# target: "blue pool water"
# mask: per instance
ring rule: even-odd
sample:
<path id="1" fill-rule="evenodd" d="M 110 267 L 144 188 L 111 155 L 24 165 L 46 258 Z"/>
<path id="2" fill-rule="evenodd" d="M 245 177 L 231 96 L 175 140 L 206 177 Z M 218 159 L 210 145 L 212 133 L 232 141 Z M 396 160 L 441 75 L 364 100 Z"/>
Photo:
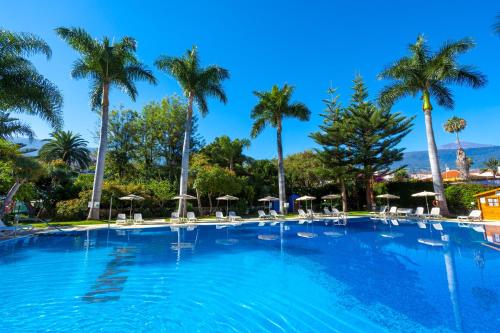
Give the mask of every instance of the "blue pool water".
<path id="1" fill-rule="evenodd" d="M 446 332 L 500 332 L 500 252 L 492 242 L 500 233 L 498 229 L 486 227 L 485 233 L 450 223 L 441 223 L 442 228 L 402 221 L 397 226 L 390 222 L 366 219 L 349 220 L 347 227 L 327 225 L 323 222 L 299 224 L 295 222 L 262 226 L 256 223 L 221 229 L 211 226 L 199 226 L 193 230 L 162 228 L 146 228 L 139 230 L 123 230 L 105 229 L 79 232 L 57 233 L 0 243 L 0 332 Z M 297 232 L 315 233 L 315 238 L 298 237 Z"/>

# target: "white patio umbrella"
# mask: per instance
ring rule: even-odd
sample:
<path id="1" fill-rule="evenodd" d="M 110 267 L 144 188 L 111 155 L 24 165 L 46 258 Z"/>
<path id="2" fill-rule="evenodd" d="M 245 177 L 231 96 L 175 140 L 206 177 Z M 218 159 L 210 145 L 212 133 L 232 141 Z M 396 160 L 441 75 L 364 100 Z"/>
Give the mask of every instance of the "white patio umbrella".
<path id="1" fill-rule="evenodd" d="M 215 199 L 219 200 L 225 200 L 227 203 L 226 212 L 226 216 L 228 216 L 229 201 L 235 201 L 240 199 L 234 196 L 229 195 L 225 195 L 217 198 Z"/>
<path id="2" fill-rule="evenodd" d="M 269 203 L 274 201 L 278 201 L 280 199 L 275 197 L 269 196 L 264 197 L 257 200 L 260 202 L 267 202 Z M 269 205 L 268 206 L 269 208 Z"/>
<path id="3" fill-rule="evenodd" d="M 333 207 L 333 200 L 336 199 L 341 198 L 341 195 L 337 194 L 327 194 L 329 195 L 322 196 L 321 199 L 328 200 L 330 200 L 330 206 Z"/>
<path id="4" fill-rule="evenodd" d="M 294 200 L 299 201 L 305 201 L 306 203 L 306 211 L 307 209 L 307 202 L 310 201 L 311 201 L 311 210 L 312 208 L 312 200 L 315 200 L 316 198 L 317 197 L 306 195 L 301 197 L 300 197 Z"/>
<path id="5" fill-rule="evenodd" d="M 133 194 L 129 194 L 129 195 L 122 197 L 119 198 L 119 200 L 128 201 L 130 201 L 130 207 L 129 218 L 132 219 L 132 213 L 133 205 L 133 201 L 140 201 L 144 200 L 144 198 L 140 196 Z"/>
<path id="6" fill-rule="evenodd" d="M 427 212 L 427 213 L 431 212 L 429 210 L 428 200 L 427 197 L 434 197 L 438 194 L 437 193 L 428 191 L 423 191 L 418 193 L 412 194 L 412 197 L 425 197 L 426 202 Z"/>
<path id="7" fill-rule="evenodd" d="M 176 196 L 171 199 L 180 200 L 186 201 L 187 200 L 192 200 L 196 199 L 196 197 L 186 194 L 183 194 Z M 181 213 L 184 214 L 184 212 Z M 184 217 L 186 216 L 181 216 Z"/>
<path id="8" fill-rule="evenodd" d="M 398 196 L 386 193 L 386 194 L 377 195 L 376 198 L 387 199 L 387 206 L 389 206 L 389 200 L 396 199 L 400 199 L 400 197 Z"/>

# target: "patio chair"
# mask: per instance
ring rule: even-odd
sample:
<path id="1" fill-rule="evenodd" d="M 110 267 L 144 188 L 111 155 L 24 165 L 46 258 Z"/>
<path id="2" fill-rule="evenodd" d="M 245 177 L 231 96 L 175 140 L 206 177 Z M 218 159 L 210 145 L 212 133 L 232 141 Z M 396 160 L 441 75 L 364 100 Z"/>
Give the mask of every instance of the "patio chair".
<path id="1" fill-rule="evenodd" d="M 194 212 L 187 212 L 187 221 L 190 222 L 196 222 L 198 221 L 196 217 Z"/>
<path id="2" fill-rule="evenodd" d="M 462 221 L 481 221 L 482 219 L 482 214 L 481 210 L 472 210 L 469 215 L 465 216 L 457 216 L 457 220 Z"/>
<path id="3" fill-rule="evenodd" d="M 176 210 L 175 212 L 172 212 L 171 215 L 170 222 L 180 222 L 180 219 L 179 214 Z"/>
<path id="4" fill-rule="evenodd" d="M 224 215 L 223 212 L 219 211 L 218 211 L 215 213 L 216 219 L 218 222 L 223 222 L 227 221 L 227 219 Z"/>
<path id="5" fill-rule="evenodd" d="M 144 222 L 143 218 L 141 213 L 134 213 L 134 218 L 133 223 L 136 224 L 143 224 Z"/>
<path id="6" fill-rule="evenodd" d="M 122 213 L 119 213 L 117 216 L 116 220 L 116 224 L 119 225 L 124 225 L 128 224 L 127 217 L 126 219 L 126 214 Z"/>
<path id="7" fill-rule="evenodd" d="M 283 218 L 286 216 L 282 214 L 278 214 L 275 210 L 270 210 L 270 215 L 274 218 L 278 219 L 279 218 Z"/>
<path id="8" fill-rule="evenodd" d="M 399 226 L 400 225 L 397 219 L 392 219 L 390 220 L 392 225 L 397 226 Z"/>
<path id="9" fill-rule="evenodd" d="M 258 210 L 258 213 L 259 219 L 269 219 L 274 218 L 270 215 L 264 214 L 266 213 L 262 210 Z"/>
<path id="10" fill-rule="evenodd" d="M 229 211 L 228 216 L 231 221 L 238 221 L 242 220 L 242 217 L 238 216 L 234 211 Z"/>

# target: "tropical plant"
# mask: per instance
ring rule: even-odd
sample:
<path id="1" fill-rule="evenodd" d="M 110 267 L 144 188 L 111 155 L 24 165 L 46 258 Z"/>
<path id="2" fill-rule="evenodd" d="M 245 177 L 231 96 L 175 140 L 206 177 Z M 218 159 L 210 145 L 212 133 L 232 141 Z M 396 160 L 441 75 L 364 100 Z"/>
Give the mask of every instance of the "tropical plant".
<path id="1" fill-rule="evenodd" d="M 74 62 L 71 74 L 74 79 L 90 78 L 91 82 L 90 100 L 92 109 L 101 109 L 101 120 L 100 135 L 93 189 L 91 200 L 92 205 L 89 210 L 88 219 L 99 219 L 99 211 L 98 204 L 101 198 L 104 173 L 107 144 L 109 109 L 109 93 L 112 86 L 120 87 L 134 102 L 138 93 L 136 88 L 135 81 L 144 80 L 152 84 L 156 84 L 156 80 L 151 71 L 136 58 L 136 40 L 130 37 L 125 37 L 117 42 L 112 42 L 108 37 L 104 37 L 101 41 L 94 39 L 84 30 L 80 28 L 67 28 L 61 27 L 56 29 L 57 34 L 82 56 Z"/>
<path id="2" fill-rule="evenodd" d="M 17 33 L 0 29 L 0 110 L 19 112 L 38 116 L 47 121 L 57 130 L 62 124 L 61 110 L 63 99 L 61 94 L 57 87 L 37 71 L 35 67 L 27 58 L 32 55 L 40 54 L 45 55 L 48 60 L 51 56 L 51 50 L 47 43 L 40 38 L 32 34 L 24 33 Z"/>
<path id="3" fill-rule="evenodd" d="M 61 160 L 69 167 L 77 167 L 80 169 L 86 169 L 89 165 L 91 161 L 89 149 L 87 147 L 88 142 L 82 138 L 80 134 L 75 134 L 70 131 L 58 131 L 50 134 L 51 138 L 42 141 L 47 142 L 39 149 L 39 156 L 42 160 L 47 162 L 57 160 Z"/>
<path id="4" fill-rule="evenodd" d="M 228 167 L 232 172 L 234 169 L 236 164 L 240 166 L 244 162 L 246 158 L 243 154 L 243 149 L 250 147 L 250 140 L 246 139 L 236 139 L 232 140 L 226 135 L 215 138 L 213 142 L 203 148 L 202 152 L 209 157 L 211 161 L 218 164 L 223 167 Z"/>
<path id="5" fill-rule="evenodd" d="M 469 179 L 469 168 L 470 166 L 465 152 L 461 145 L 459 137 L 459 132 L 463 131 L 466 128 L 467 124 L 466 120 L 462 118 L 454 116 L 446 121 L 444 125 L 444 130 L 449 133 L 456 133 L 457 147 L 457 156 L 456 163 L 457 167 L 461 174 L 462 179 Z"/>
<path id="6" fill-rule="evenodd" d="M 403 159 L 404 148 L 398 148 L 401 141 L 411 130 L 414 117 L 407 117 L 399 112 L 392 113 L 388 108 L 381 108 L 367 100 L 368 93 L 361 77 L 357 76 L 354 81 L 354 91 L 351 104 L 347 109 L 346 119 L 347 135 L 345 139 L 346 147 L 351 155 L 352 163 L 362 176 L 365 183 L 367 205 L 369 209 L 373 208 L 374 202 L 373 187 L 375 175 L 381 177 L 392 173 L 396 170 L 391 170 L 392 164 Z"/>
<path id="7" fill-rule="evenodd" d="M 16 136 L 21 136 L 19 135 L 27 136 L 31 141 L 35 135 L 33 131 L 29 125 L 21 122 L 16 118 L 11 118 L 10 113 L 6 112 L 0 111 L 0 139 L 5 139 L 3 140 L 11 139 Z"/>
<path id="8" fill-rule="evenodd" d="M 259 102 L 253 109 L 251 113 L 251 117 L 254 121 L 251 131 L 251 137 L 256 138 L 264 129 L 268 125 L 276 128 L 277 134 L 278 170 L 278 181 L 280 205 L 280 212 L 285 213 L 285 205 L 286 200 L 285 185 L 285 174 L 283 160 L 282 133 L 283 127 L 283 118 L 296 118 L 302 121 L 308 121 L 310 117 L 310 111 L 305 104 L 298 102 L 291 102 L 294 87 L 285 84 L 281 89 L 275 84 L 270 91 L 254 92 L 255 96 L 259 97 Z"/>
<path id="9" fill-rule="evenodd" d="M 336 93 L 336 89 L 330 88 L 328 91 L 330 98 L 323 100 L 326 106 L 325 112 L 321 114 L 324 122 L 319 126 L 320 130 L 309 135 L 315 142 L 322 146 L 322 149 L 317 149 L 319 159 L 322 161 L 325 167 L 324 169 L 329 175 L 331 179 L 335 179 L 339 183 L 342 199 L 342 205 L 343 211 L 348 211 L 346 182 L 352 176 L 354 167 L 351 160 L 352 157 L 350 152 L 345 145 L 345 139 L 348 134 L 346 111 L 341 105 L 339 101 L 339 97 Z"/>
<path id="10" fill-rule="evenodd" d="M 9 188 L 5 197 L 3 200 L 3 204 L 0 208 L 0 219 L 2 219 L 5 214 L 7 209 L 22 185 L 29 181 L 37 179 L 43 173 L 43 169 L 36 159 L 25 155 L 19 145 L 0 139 L 0 170 L 9 170 L 11 177 L 8 184 Z"/>
<path id="11" fill-rule="evenodd" d="M 201 67 L 197 49 L 194 45 L 191 50 L 187 50 L 183 56 L 179 57 L 160 56 L 155 63 L 158 68 L 175 78 L 179 83 L 188 102 L 186 118 L 184 129 L 185 129 L 182 156 L 180 183 L 180 195 L 187 194 L 188 179 L 189 171 L 189 159 L 191 148 L 191 135 L 193 127 L 193 107 L 195 102 L 198 106 L 198 110 L 204 117 L 208 112 L 208 108 L 207 97 L 215 97 L 225 104 L 227 100 L 226 95 L 222 86 L 222 82 L 229 78 L 229 73 L 226 69 L 213 65 L 205 68 Z M 179 212 L 183 213 L 186 211 L 185 200 L 179 200 Z"/>
<path id="12" fill-rule="evenodd" d="M 458 41 L 445 43 L 436 53 L 430 51 L 423 36 L 419 35 L 415 44 L 409 45 L 410 56 L 405 56 L 381 72 L 378 77 L 395 81 L 384 88 L 380 94 L 380 104 L 386 107 L 407 96 L 414 96 L 421 94 L 422 104 L 425 120 L 429 157 L 435 193 L 438 193 L 438 199 L 443 214 L 447 214 L 448 210 L 446 200 L 443 194 L 444 190 L 434 135 L 431 112 L 433 108 L 430 98 L 434 98 L 438 105 L 450 109 L 454 108 L 454 101 L 449 85 L 454 84 L 470 86 L 474 88 L 480 88 L 486 84 L 486 77 L 478 71 L 474 67 L 458 63 L 457 57 L 473 48 L 474 44 L 472 40 L 467 38 Z"/>
<path id="13" fill-rule="evenodd" d="M 495 158 L 491 158 L 485 162 L 484 163 L 484 168 L 480 170 L 483 172 L 488 172 L 488 171 L 492 172 L 493 178 L 494 179 L 495 179 L 498 173 L 498 171 L 500 167 L 500 160 L 499 160 Z"/>

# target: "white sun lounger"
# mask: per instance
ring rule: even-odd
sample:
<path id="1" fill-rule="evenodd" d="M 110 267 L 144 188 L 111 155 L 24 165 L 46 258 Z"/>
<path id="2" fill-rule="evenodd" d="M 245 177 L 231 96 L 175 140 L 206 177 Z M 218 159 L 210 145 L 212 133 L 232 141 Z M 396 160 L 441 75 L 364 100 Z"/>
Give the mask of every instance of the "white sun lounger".
<path id="1" fill-rule="evenodd" d="M 462 221 L 481 221 L 482 219 L 482 214 L 481 210 L 472 210 L 468 216 L 457 216 L 457 220 Z"/>
<path id="2" fill-rule="evenodd" d="M 179 213 L 177 212 L 172 212 L 171 215 L 170 221 L 173 222 L 180 222 Z"/>
<path id="3" fill-rule="evenodd" d="M 259 219 L 269 219 L 274 218 L 270 215 L 264 214 L 266 213 L 262 210 L 258 210 L 258 213 Z"/>
<path id="4" fill-rule="evenodd" d="M 128 224 L 127 217 L 126 219 L 126 214 L 122 213 L 119 213 L 117 216 L 116 220 L 116 224 L 119 225 L 124 225 Z"/>
<path id="5" fill-rule="evenodd" d="M 240 216 L 236 215 L 237 214 L 233 211 L 229 211 L 228 216 L 231 221 L 239 221 L 243 219 Z"/>
<path id="6" fill-rule="evenodd" d="M 312 209 L 307 209 L 307 211 L 309 215 L 309 216 L 316 217 L 323 217 L 323 214 L 314 212 Z"/>
<path id="7" fill-rule="evenodd" d="M 274 218 L 278 219 L 279 218 L 284 218 L 285 216 L 286 215 L 279 214 L 274 210 L 270 210 L 270 215 Z"/>
<path id="8" fill-rule="evenodd" d="M 217 211 L 215 215 L 218 222 L 227 221 L 227 219 L 224 215 L 223 212 L 219 211 Z"/>
<path id="9" fill-rule="evenodd" d="M 424 213 L 424 208 L 422 207 L 417 207 L 415 210 L 415 211 L 411 216 L 418 218 L 424 217 L 425 216 Z"/>
<path id="10" fill-rule="evenodd" d="M 428 214 L 425 214 L 425 217 L 432 219 L 441 219 L 442 217 L 440 213 L 440 208 L 438 207 L 434 207 L 430 210 L 432 211 Z"/>
<path id="11" fill-rule="evenodd" d="M 397 215 L 398 207 L 394 206 L 392 206 L 388 212 L 387 215 Z"/>
<path id="12" fill-rule="evenodd" d="M 187 212 L 187 221 L 190 222 L 196 222 L 199 220 L 196 217 L 194 212 Z"/>
<path id="13" fill-rule="evenodd" d="M 298 209 L 299 218 L 305 219 L 310 218 L 310 216 L 306 214 L 304 210 L 302 209 Z"/>
<path id="14" fill-rule="evenodd" d="M 373 217 L 382 217 L 386 215 L 389 207 L 387 206 L 382 206 L 378 212 L 376 211 L 370 212 L 370 215 Z"/>
<path id="15" fill-rule="evenodd" d="M 143 218 L 141 213 L 134 213 L 134 218 L 133 223 L 136 224 L 143 224 L 144 222 Z"/>

